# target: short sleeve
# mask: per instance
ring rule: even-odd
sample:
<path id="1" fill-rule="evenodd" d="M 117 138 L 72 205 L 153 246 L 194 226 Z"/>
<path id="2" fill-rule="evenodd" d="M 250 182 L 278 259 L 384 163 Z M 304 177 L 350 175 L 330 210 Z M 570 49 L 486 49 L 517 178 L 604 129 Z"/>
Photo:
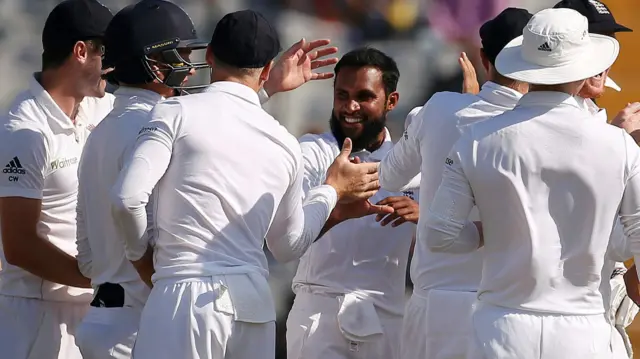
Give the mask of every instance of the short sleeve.
<path id="1" fill-rule="evenodd" d="M 37 130 L 24 128 L 11 131 L 3 131 L 0 135 L 0 165 L 2 169 L 0 176 L 0 197 L 21 197 L 35 199 L 42 199 L 44 184 L 45 173 L 48 161 L 47 146 L 46 140 L 43 134 Z"/>

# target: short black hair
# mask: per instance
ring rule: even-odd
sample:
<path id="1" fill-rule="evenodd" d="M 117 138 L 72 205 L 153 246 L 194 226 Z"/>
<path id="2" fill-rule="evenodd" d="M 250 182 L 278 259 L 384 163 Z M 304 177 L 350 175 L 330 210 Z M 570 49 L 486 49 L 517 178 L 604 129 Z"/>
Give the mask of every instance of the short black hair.
<path id="1" fill-rule="evenodd" d="M 394 59 L 377 49 L 369 47 L 362 47 L 349 52 L 342 57 L 336 65 L 334 71 L 336 78 L 342 68 L 347 67 L 357 68 L 368 67 L 373 67 L 379 69 L 382 74 L 382 79 L 385 90 L 387 96 L 396 91 L 400 75 L 397 65 Z"/>
<path id="2" fill-rule="evenodd" d="M 45 50 L 42 54 L 41 61 L 42 59 L 42 71 L 50 70 L 54 70 L 60 68 L 72 54 L 76 43 L 75 42 L 70 47 L 68 46 L 53 50 Z M 90 51 L 94 51 L 100 45 L 102 40 L 99 38 L 91 38 L 84 40 L 79 40 L 86 42 L 90 48 Z"/>
<path id="3" fill-rule="evenodd" d="M 67 51 L 44 51 L 42 54 L 42 71 L 51 70 L 57 69 L 57 68 L 61 67 L 70 55 L 71 54 L 71 50 Z"/>

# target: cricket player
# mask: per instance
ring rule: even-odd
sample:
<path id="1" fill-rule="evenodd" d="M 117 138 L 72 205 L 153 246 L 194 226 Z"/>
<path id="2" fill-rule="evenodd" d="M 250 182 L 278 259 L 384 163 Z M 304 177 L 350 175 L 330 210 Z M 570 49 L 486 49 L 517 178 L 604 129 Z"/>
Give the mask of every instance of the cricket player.
<path id="1" fill-rule="evenodd" d="M 607 317 L 616 330 L 612 339 L 614 358 L 633 358 L 633 353 L 631 343 L 625 329 L 634 319 L 638 311 L 638 307 L 627 293 L 625 281 L 636 280 L 635 266 L 628 274 L 624 262 L 632 258 L 628 242 L 623 232 L 621 223 L 617 223 L 612 233 L 603 268 L 602 276 L 611 280 L 601 282 L 601 291 L 607 310 Z M 587 18 L 589 23 L 589 32 L 614 37 L 617 32 L 628 32 L 632 30 L 617 23 L 615 19 L 606 6 L 598 1 L 578 0 L 565 0 L 556 4 L 555 8 L 570 8 L 579 12 Z M 578 95 L 577 100 L 582 103 L 585 109 L 595 115 L 604 122 L 608 121 L 606 110 L 598 108 L 593 99 L 601 97 L 604 93 L 605 86 L 620 92 L 620 87 L 609 78 L 607 69 L 604 73 L 588 79 Z M 640 108 L 637 104 L 631 104 L 618 114 L 611 123 L 625 129 L 630 135 L 633 131 L 630 119 Z M 473 66 L 462 57 L 461 61 L 465 79 L 463 87 L 467 93 L 476 93 L 472 90 L 478 86 Z"/>
<path id="2" fill-rule="evenodd" d="M 396 191 L 408 183 L 418 172 L 423 171 L 420 186 L 421 213 L 425 216 L 442 179 L 442 164 L 453 146 L 460 136 L 460 128 L 485 120 L 514 108 L 528 88 L 526 83 L 510 80 L 498 74 L 494 69 L 495 58 L 507 43 L 519 36 L 532 15 L 524 9 L 509 8 L 481 26 L 480 33 L 482 44 L 481 56 L 488 80 L 477 95 L 443 92 L 435 94 L 423 107 L 414 109 L 405 120 L 410 123 L 404 135 L 380 164 L 380 182 L 383 189 Z M 469 339 L 472 331 L 471 315 L 481 277 L 482 261 L 482 251 L 470 253 L 440 253 L 431 251 L 426 244 L 423 232 L 418 231 L 412 262 L 411 274 L 414 290 L 405 310 L 401 350 L 403 359 L 456 359 L 465 358 Z M 475 236 L 475 228 L 463 233 L 462 236 Z M 475 212 L 469 219 L 480 220 Z"/>
<path id="3" fill-rule="evenodd" d="M 611 241 L 603 267 L 603 278 L 610 277 L 609 283 L 603 281 L 601 287 L 604 302 L 608 307 L 607 317 L 616 330 L 612 339 L 614 359 L 626 359 L 633 358 L 633 352 L 631 342 L 625 328 L 630 325 L 638 312 L 638 307 L 627 294 L 624 277 L 627 271 L 624 262 L 632 258 L 632 254 L 619 222 L 612 233 Z M 569 8 L 577 11 L 587 18 L 589 26 L 589 32 L 615 38 L 618 32 L 632 32 L 632 29 L 618 23 L 609 9 L 604 3 L 596 0 L 562 0 L 553 7 L 556 8 Z M 599 84 L 605 78 L 605 86 L 620 92 L 620 88 L 608 75 L 608 71 L 603 75 L 589 79 L 579 94 L 579 97 L 584 98 L 584 105 L 587 110 L 599 116 L 603 121 L 607 122 L 606 110 L 598 108 L 594 99 L 601 97 L 604 92 L 604 87 Z M 611 123 L 627 130 L 624 125 L 624 118 L 640 109 L 634 109 L 636 105 L 632 104 L 618 114 Z M 635 268 L 629 275 L 635 276 Z"/>
<path id="4" fill-rule="evenodd" d="M 417 188 L 406 188 L 404 192 L 380 190 L 368 200 L 336 206 L 323 228 L 320 239 L 312 245 L 300 261 L 292 286 L 296 296 L 287 321 L 287 355 L 289 359 L 308 358 L 328 359 L 349 358 L 400 358 L 400 339 L 405 302 L 406 270 L 410 247 L 418 218 Z M 378 163 L 394 145 L 385 124 L 388 113 L 394 109 L 400 99 L 396 88 L 399 77 L 399 71 L 393 59 L 377 49 L 365 47 L 351 51 L 343 56 L 335 68 L 334 101 L 330 123 L 331 131 L 318 135 L 305 135 L 300 140 L 305 171 L 303 183 L 305 194 L 321 185 L 334 158 L 340 154 L 342 143 L 346 137 L 353 139 L 352 156 L 357 156 L 360 162 Z"/>
<path id="5" fill-rule="evenodd" d="M 117 229 L 113 221 L 105 220 L 111 217 L 109 193 L 117 178 L 125 160 L 129 156 L 139 131 L 148 124 L 150 110 L 160 101 L 175 95 L 184 89 L 195 89 L 199 85 L 187 83 L 188 78 L 199 69 L 210 69 L 207 63 L 195 63 L 190 60 L 193 51 L 206 49 L 208 43 L 198 40 L 194 26 L 189 16 L 178 6 L 165 0 L 144 0 L 119 11 L 107 28 L 105 39 L 107 49 L 105 62 L 115 69 L 108 74 L 109 79 L 119 86 L 115 93 L 116 99 L 114 109 L 93 132 L 85 147 L 79 169 L 78 234 L 78 261 L 83 274 L 92 279 L 92 285 L 96 288 L 92 306 L 79 328 L 76 340 L 85 358 L 130 358 L 137 331 L 142 309 L 150 291 L 150 271 L 143 276 L 149 283 L 145 284 L 125 255 L 124 244 L 117 234 Z M 268 87 L 273 95 L 283 87 L 273 81 L 282 81 L 282 76 L 275 76 L 270 79 L 272 85 Z M 306 54 L 327 43 L 315 40 L 305 50 Z M 155 44 L 165 44 L 146 52 L 145 48 Z M 153 269 L 152 263 L 146 268 L 142 262 L 137 264 L 143 269 Z M 293 72 L 292 68 L 279 71 L 284 74 Z M 149 249 L 144 260 L 151 262 Z M 296 85 L 306 82 L 301 75 Z M 276 66 L 281 69 L 286 56 Z M 319 68 L 318 59 L 311 64 Z M 325 47 L 322 54 L 330 54 Z M 154 233 L 151 226 L 147 233 Z M 153 209 L 151 202 L 146 208 Z M 151 215 L 147 222 L 153 223 Z"/>
<path id="6" fill-rule="evenodd" d="M 153 188 L 157 191 L 154 204 L 154 262 L 153 287 L 143 311 L 133 355 L 136 359 L 190 358 L 273 359 L 275 355 L 275 310 L 267 281 L 268 269 L 262 246 L 265 239 L 274 257 L 283 262 L 299 258 L 317 237 L 337 201 L 354 201 L 371 197 L 378 190 L 376 165 L 370 164 L 352 164 L 349 159 L 351 141 L 346 139 L 344 148 L 329 170 L 325 184 L 318 187 L 302 201 L 303 162 L 299 144 L 291 135 L 261 108 L 258 93 L 268 78 L 280 45 L 275 29 L 257 12 L 245 10 L 228 14 L 218 22 L 207 51 L 206 60 L 212 68 L 211 85 L 199 94 L 175 97 L 158 103 L 150 114 L 151 122 L 141 130 L 132 155 L 126 162 L 111 195 L 112 210 L 125 242 L 125 254 L 129 260 L 137 261 L 144 256 L 148 246 L 146 205 Z M 291 62 L 310 65 L 310 57 L 301 49 L 295 51 Z"/>
<path id="7" fill-rule="evenodd" d="M 130 359 L 142 311 L 150 290 L 125 256 L 123 243 L 111 218 L 109 194 L 140 130 L 148 123 L 149 111 L 161 100 L 172 96 L 185 87 L 187 79 L 199 69 L 210 69 L 206 63 L 195 63 L 189 60 L 193 51 L 206 49 L 207 43 L 198 40 L 195 28 L 189 16 L 178 6 L 165 0 L 144 0 L 126 7 L 116 14 L 106 30 L 105 40 L 106 48 L 105 64 L 114 68 L 106 77 L 120 87 L 115 91 L 114 109 L 93 131 L 85 146 L 78 170 L 79 181 L 77 215 L 78 228 L 77 233 L 78 265 L 83 275 L 89 278 L 94 289 L 94 296 L 90 309 L 78 328 L 76 341 L 84 359 Z"/>
<path id="8" fill-rule="evenodd" d="M 588 33 L 587 19 L 572 9 L 546 9 L 534 15 L 525 28 L 522 36 L 509 43 L 496 58 L 496 70 L 505 77 L 531 84 L 529 93 L 523 96 L 516 108 L 492 119 L 474 124 L 465 129 L 445 162 L 445 172 L 426 219 L 423 238 L 432 251 L 469 253 L 484 245 L 483 273 L 473 320 L 474 336 L 468 358 L 611 358 L 612 327 L 605 316 L 605 307 L 599 287 L 610 234 L 619 214 L 634 253 L 640 236 L 640 178 L 640 149 L 623 130 L 596 120 L 593 115 L 585 111 L 575 98 L 587 79 L 604 72 L 614 63 L 619 51 L 618 42 L 612 38 Z M 475 203 L 482 219 L 482 236 L 467 218 Z M 459 236 L 465 231 L 476 231 L 475 235 Z"/>
<path id="9" fill-rule="evenodd" d="M 102 78 L 103 34 L 113 14 L 103 5 L 96 0 L 67 0 L 58 4 L 49 15 L 44 25 L 42 40 L 44 51 L 42 57 L 42 72 L 35 73 L 29 84 L 29 89 L 19 94 L 10 106 L 9 111 L 0 118 L 0 159 L 3 169 L 0 179 L 0 218 L 2 247 L 0 281 L 0 346 L 3 358 L 22 359 L 81 359 L 80 353 L 74 342 L 75 329 L 88 308 L 91 297 L 90 281 L 80 271 L 75 256 L 77 181 L 77 164 L 89 131 L 112 109 L 113 97 L 105 93 L 105 82 Z"/>

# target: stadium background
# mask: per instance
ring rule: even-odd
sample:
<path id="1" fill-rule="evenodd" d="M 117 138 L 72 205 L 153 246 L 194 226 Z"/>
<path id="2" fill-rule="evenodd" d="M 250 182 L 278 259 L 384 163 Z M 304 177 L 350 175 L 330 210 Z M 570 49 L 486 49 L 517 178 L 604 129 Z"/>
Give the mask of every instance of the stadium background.
<path id="1" fill-rule="evenodd" d="M 399 89 L 401 95 L 400 106 L 390 114 L 388 125 L 395 139 L 401 133 L 403 119 L 410 109 L 424 103 L 434 92 L 443 90 L 460 91 L 461 74 L 458 68 L 457 57 L 460 51 L 465 50 L 470 54 L 477 53 L 477 29 L 481 23 L 495 15 L 508 6 L 524 7 L 533 12 L 553 5 L 557 0 L 174 0 L 190 14 L 202 38 L 209 38 L 218 19 L 228 12 L 248 7 L 259 10 L 277 26 L 285 48 L 303 36 L 307 38 L 331 38 L 340 49 L 339 55 L 357 46 L 366 44 L 380 48 L 395 58 L 401 70 Z M 47 14 L 60 1 L 54 0 L 0 0 L 0 77 L 3 83 L 0 87 L 0 108 L 5 109 L 16 93 L 24 89 L 31 73 L 40 69 L 41 42 L 40 36 Z M 637 69 L 639 51 L 633 45 L 640 43 L 640 4 L 635 0 L 604 0 L 619 22 L 639 32 L 620 34 L 621 55 L 610 74 L 623 89 L 620 93 L 609 91 L 599 102 L 612 117 L 627 103 L 640 100 L 640 73 Z M 267 110 L 295 135 L 327 129 L 332 103 L 332 82 L 326 81 L 307 85 L 296 91 L 274 97 L 267 105 Z M 283 329 L 292 298 L 290 283 L 297 263 L 277 264 L 270 256 L 272 289 L 278 305 L 279 329 Z M 636 320 L 629 329 L 636 352 L 636 357 L 640 359 L 640 320 Z M 135 1 L 131 0 L 102 0 L 114 12 Z M 283 330 L 279 330 L 279 344 L 284 343 Z M 279 358 L 284 358 L 283 345 L 279 345 Z M 410 282 L 406 290 L 410 294 Z"/>

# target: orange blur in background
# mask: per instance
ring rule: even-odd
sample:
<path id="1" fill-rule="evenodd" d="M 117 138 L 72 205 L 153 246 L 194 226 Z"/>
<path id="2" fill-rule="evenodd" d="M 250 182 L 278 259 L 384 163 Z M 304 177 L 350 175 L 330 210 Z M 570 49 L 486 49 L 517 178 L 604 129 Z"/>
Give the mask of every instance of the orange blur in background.
<path id="1" fill-rule="evenodd" d="M 598 104 L 606 109 L 610 120 L 628 103 L 640 101 L 640 50 L 636 47 L 640 42 L 640 3 L 636 0 L 611 0 L 605 2 L 615 17 L 617 22 L 631 28 L 635 32 L 627 33 L 619 33 L 617 37 L 621 46 L 620 56 L 610 72 L 610 77 L 614 79 L 623 90 L 619 93 L 609 89 L 603 98 L 598 100 Z M 640 358 L 640 320 L 638 316 L 627 330 L 633 344 L 634 358 Z M 630 261 L 625 264 L 630 267 L 634 261 Z"/>

